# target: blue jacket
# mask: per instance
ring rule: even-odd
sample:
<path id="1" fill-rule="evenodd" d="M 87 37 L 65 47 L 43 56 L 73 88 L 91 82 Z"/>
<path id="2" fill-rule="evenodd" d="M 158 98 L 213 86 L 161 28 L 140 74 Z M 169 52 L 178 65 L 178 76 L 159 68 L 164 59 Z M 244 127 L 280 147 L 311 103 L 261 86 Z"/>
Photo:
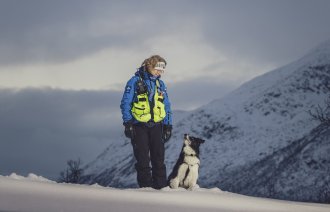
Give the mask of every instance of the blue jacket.
<path id="1" fill-rule="evenodd" d="M 127 82 L 124 93 L 122 98 L 120 108 L 121 108 L 123 123 L 127 122 L 132 121 L 134 125 L 135 123 L 139 123 L 138 121 L 134 119 L 131 112 L 133 101 L 137 101 L 136 86 L 137 82 L 141 76 L 144 82 L 147 86 L 149 95 L 149 101 L 153 101 L 154 91 L 155 93 L 156 80 L 159 80 L 160 86 L 160 90 L 163 92 L 164 96 L 164 102 L 163 102 L 165 106 L 166 115 L 162 123 L 166 125 L 172 125 L 171 107 L 167 92 L 166 86 L 162 80 L 160 80 L 160 77 L 156 77 L 152 76 L 149 72 L 143 70 L 143 67 L 140 67 L 133 77 Z"/>

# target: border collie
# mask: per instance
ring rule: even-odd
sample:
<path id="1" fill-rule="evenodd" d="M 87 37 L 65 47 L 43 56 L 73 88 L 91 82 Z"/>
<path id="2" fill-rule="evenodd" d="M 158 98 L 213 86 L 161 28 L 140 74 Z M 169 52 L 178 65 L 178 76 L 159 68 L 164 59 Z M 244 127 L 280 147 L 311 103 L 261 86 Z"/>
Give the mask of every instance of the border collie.
<path id="1" fill-rule="evenodd" d="M 205 141 L 199 138 L 194 137 L 187 135 L 189 134 L 184 134 L 184 143 L 178 160 L 174 167 L 172 172 L 169 176 L 168 181 L 169 186 L 174 189 L 181 187 L 192 190 L 197 183 L 199 167 L 200 166 L 199 151 L 200 144 L 204 143 Z"/>

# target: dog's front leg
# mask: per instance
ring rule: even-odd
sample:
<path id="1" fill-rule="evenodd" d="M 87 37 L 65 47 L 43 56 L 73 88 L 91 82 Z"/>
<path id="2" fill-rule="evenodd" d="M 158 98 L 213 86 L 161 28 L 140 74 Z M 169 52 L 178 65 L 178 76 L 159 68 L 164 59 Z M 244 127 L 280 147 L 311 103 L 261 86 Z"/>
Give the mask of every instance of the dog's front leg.
<path id="1" fill-rule="evenodd" d="M 193 189 L 196 185 L 197 184 L 198 176 L 199 165 L 197 163 L 196 165 L 190 166 L 190 178 L 188 184 L 188 188 L 189 190 L 193 190 Z"/>
<path id="2" fill-rule="evenodd" d="M 184 164 L 180 165 L 180 166 L 178 170 L 178 175 L 170 181 L 170 187 L 174 189 L 176 189 L 181 185 L 183 180 L 185 177 L 186 172 L 188 168 L 188 164 Z"/>

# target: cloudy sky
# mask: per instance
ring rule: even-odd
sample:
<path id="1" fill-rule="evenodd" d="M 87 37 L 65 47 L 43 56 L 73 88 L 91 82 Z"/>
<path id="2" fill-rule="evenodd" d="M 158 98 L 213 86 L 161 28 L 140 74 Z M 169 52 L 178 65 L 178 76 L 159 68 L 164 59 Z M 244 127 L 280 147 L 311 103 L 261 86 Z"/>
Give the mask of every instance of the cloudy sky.
<path id="1" fill-rule="evenodd" d="M 312 48 L 324 41 L 330 39 L 330 0 L 209 0 L 199 1 L 195 0 L 165 1 L 55 0 L 0 0 L 0 174 L 34 172 L 41 175 L 54 177 L 65 164 L 66 160 L 80 157 L 86 162 L 96 156 L 108 143 L 112 135 L 122 131 L 119 107 L 122 91 L 126 83 L 144 59 L 154 54 L 162 55 L 168 62 L 167 70 L 162 77 L 167 85 L 173 109 L 190 110 L 221 97 L 254 77 L 298 59 Z"/>

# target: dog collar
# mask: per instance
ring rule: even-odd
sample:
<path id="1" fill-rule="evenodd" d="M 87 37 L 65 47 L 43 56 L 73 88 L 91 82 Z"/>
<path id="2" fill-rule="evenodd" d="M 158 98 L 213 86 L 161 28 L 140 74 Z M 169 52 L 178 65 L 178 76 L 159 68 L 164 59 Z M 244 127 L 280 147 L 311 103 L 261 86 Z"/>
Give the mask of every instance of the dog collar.
<path id="1" fill-rule="evenodd" d="M 185 154 L 185 156 L 196 156 L 196 154 Z"/>

